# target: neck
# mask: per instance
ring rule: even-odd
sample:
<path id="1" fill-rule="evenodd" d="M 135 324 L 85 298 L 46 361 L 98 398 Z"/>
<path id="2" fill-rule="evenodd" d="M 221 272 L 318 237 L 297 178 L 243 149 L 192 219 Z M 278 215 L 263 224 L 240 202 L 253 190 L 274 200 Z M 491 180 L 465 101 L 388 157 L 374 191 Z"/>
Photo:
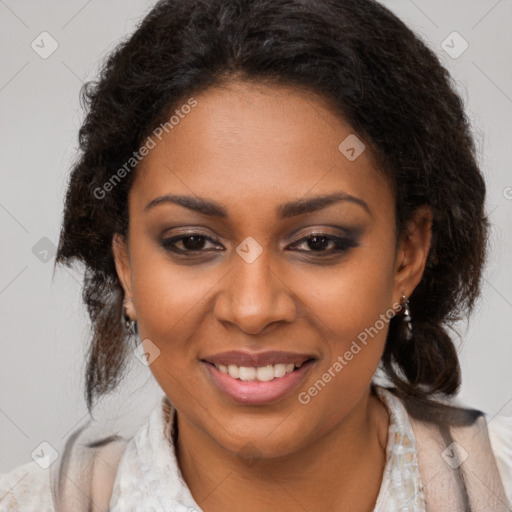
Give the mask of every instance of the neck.
<path id="1" fill-rule="evenodd" d="M 368 389 L 350 413 L 326 432 L 304 447 L 285 456 L 268 458 L 253 457 L 250 450 L 252 445 L 248 443 L 242 452 L 243 456 L 226 450 L 203 432 L 178 418 L 178 438 L 176 446 L 176 453 L 181 472 L 195 500 L 205 512 L 228 512 L 240 510 L 241 502 L 245 512 L 259 512 L 275 510 L 277 505 L 281 512 L 301 510 L 344 510 L 373 511 L 380 487 L 386 459 L 387 434 L 389 419 L 386 409 L 377 397 Z"/>

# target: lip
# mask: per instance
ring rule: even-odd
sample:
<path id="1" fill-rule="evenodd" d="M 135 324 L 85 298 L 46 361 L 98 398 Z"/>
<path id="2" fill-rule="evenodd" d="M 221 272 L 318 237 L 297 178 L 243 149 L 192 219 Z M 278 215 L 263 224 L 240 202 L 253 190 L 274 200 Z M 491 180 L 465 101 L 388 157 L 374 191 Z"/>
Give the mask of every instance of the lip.
<path id="1" fill-rule="evenodd" d="M 273 379 L 272 381 L 262 382 L 256 380 L 250 381 L 243 381 L 232 377 L 222 372 L 215 367 L 213 363 L 203 360 L 202 363 L 209 375 L 210 379 L 216 388 L 224 395 L 236 402 L 246 405 L 261 405 L 273 403 L 288 396 L 301 385 L 309 371 L 316 361 L 316 359 L 311 359 L 303 363 L 301 367 L 282 377 Z M 260 364 L 256 366 L 264 366 Z"/>
<path id="2" fill-rule="evenodd" d="M 299 365 L 310 359 L 315 357 L 311 354 L 306 354 L 281 351 L 268 351 L 259 353 L 242 351 L 228 351 L 203 357 L 202 360 L 213 364 L 229 366 L 231 364 L 239 366 L 252 367 L 272 365 L 281 363 L 286 364 L 294 363 Z"/>

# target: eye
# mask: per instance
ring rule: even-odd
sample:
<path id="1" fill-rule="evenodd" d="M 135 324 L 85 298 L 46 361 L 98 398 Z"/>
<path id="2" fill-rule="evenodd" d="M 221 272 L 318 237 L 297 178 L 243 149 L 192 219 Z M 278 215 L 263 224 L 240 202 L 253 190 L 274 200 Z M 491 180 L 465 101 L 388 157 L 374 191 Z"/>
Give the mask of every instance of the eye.
<path id="1" fill-rule="evenodd" d="M 190 234 L 176 236 L 164 239 L 161 242 L 162 246 L 166 249 L 180 254 L 198 252 L 206 252 L 205 247 L 208 243 L 214 244 L 214 250 L 217 251 L 219 246 L 218 242 L 208 236 L 198 233 L 188 233 Z M 182 247 L 177 247 L 180 243 Z"/>
<path id="2" fill-rule="evenodd" d="M 318 256 L 326 256 L 346 251 L 351 248 L 358 246 L 358 242 L 356 237 L 351 235 L 341 237 L 324 233 L 313 233 L 292 244 L 288 247 L 295 248 L 306 245 L 310 249 L 298 249 L 299 252 L 308 253 L 317 253 Z M 221 251 L 225 249 L 215 239 L 200 233 L 187 233 L 168 238 L 162 240 L 161 244 L 165 249 L 178 254 L 196 254 L 214 251 Z M 207 246 L 211 243 L 211 247 Z"/>
<path id="3" fill-rule="evenodd" d="M 309 247 L 309 250 L 299 249 L 299 252 L 312 253 L 320 253 L 317 255 L 324 256 L 346 251 L 351 248 L 359 246 L 356 237 L 352 236 L 339 237 L 334 235 L 330 235 L 325 233 L 313 233 L 292 244 L 290 247 L 305 246 Z"/>

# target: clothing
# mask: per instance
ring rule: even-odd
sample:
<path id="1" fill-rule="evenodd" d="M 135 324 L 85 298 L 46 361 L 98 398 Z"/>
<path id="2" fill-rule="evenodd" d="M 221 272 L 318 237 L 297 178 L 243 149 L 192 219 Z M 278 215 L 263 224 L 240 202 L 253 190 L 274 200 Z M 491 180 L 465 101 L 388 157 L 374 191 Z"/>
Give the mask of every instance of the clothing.
<path id="1" fill-rule="evenodd" d="M 195 501 L 182 477 L 177 462 L 172 433 L 175 416 L 175 410 L 164 395 L 160 404 L 153 411 L 148 420 L 126 444 L 116 471 L 110 503 L 110 512 L 200 512 L 201 508 Z M 429 482 L 422 482 L 415 431 L 412 426 L 417 424 L 409 414 L 401 400 L 387 389 L 375 385 L 376 393 L 387 409 L 390 417 L 386 454 L 387 458 L 380 490 L 374 512 L 429 512 L 424 501 Z M 33 461 L 0 476 L 0 511 L 21 511 L 54 512 L 52 500 L 49 470 L 43 470 Z M 512 509 L 512 417 L 498 417 L 491 418 L 487 416 L 489 437 L 497 466 L 506 494 L 507 503 L 503 503 L 502 511 Z M 453 455 L 453 451 L 447 454 L 449 463 Z"/>

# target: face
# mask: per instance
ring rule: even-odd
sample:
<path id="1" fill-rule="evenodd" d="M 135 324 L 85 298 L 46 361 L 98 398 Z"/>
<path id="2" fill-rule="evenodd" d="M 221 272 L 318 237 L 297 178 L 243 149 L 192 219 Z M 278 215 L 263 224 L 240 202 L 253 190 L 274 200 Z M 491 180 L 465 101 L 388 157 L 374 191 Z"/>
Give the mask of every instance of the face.
<path id="1" fill-rule="evenodd" d="M 412 224 L 407 235 L 396 242 L 393 189 L 378 168 L 369 146 L 358 156 L 352 151 L 354 130 L 334 113 L 318 98 L 290 88 L 233 82 L 195 96 L 197 103 L 161 140 L 140 163 L 129 196 L 129 229 L 127 241 L 116 235 L 113 246 L 118 274 L 127 297 L 133 298 L 127 313 L 137 321 L 141 340 L 152 340 L 148 350 L 158 354 L 149 366 L 156 380 L 178 411 L 180 429 L 191 429 L 235 454 L 250 442 L 262 457 L 283 456 L 313 443 L 354 413 L 368 391 L 370 382 L 383 352 L 389 320 L 403 293 L 409 295 L 421 277 L 430 239 L 424 222 Z M 339 146 L 348 137 L 352 144 Z"/>

